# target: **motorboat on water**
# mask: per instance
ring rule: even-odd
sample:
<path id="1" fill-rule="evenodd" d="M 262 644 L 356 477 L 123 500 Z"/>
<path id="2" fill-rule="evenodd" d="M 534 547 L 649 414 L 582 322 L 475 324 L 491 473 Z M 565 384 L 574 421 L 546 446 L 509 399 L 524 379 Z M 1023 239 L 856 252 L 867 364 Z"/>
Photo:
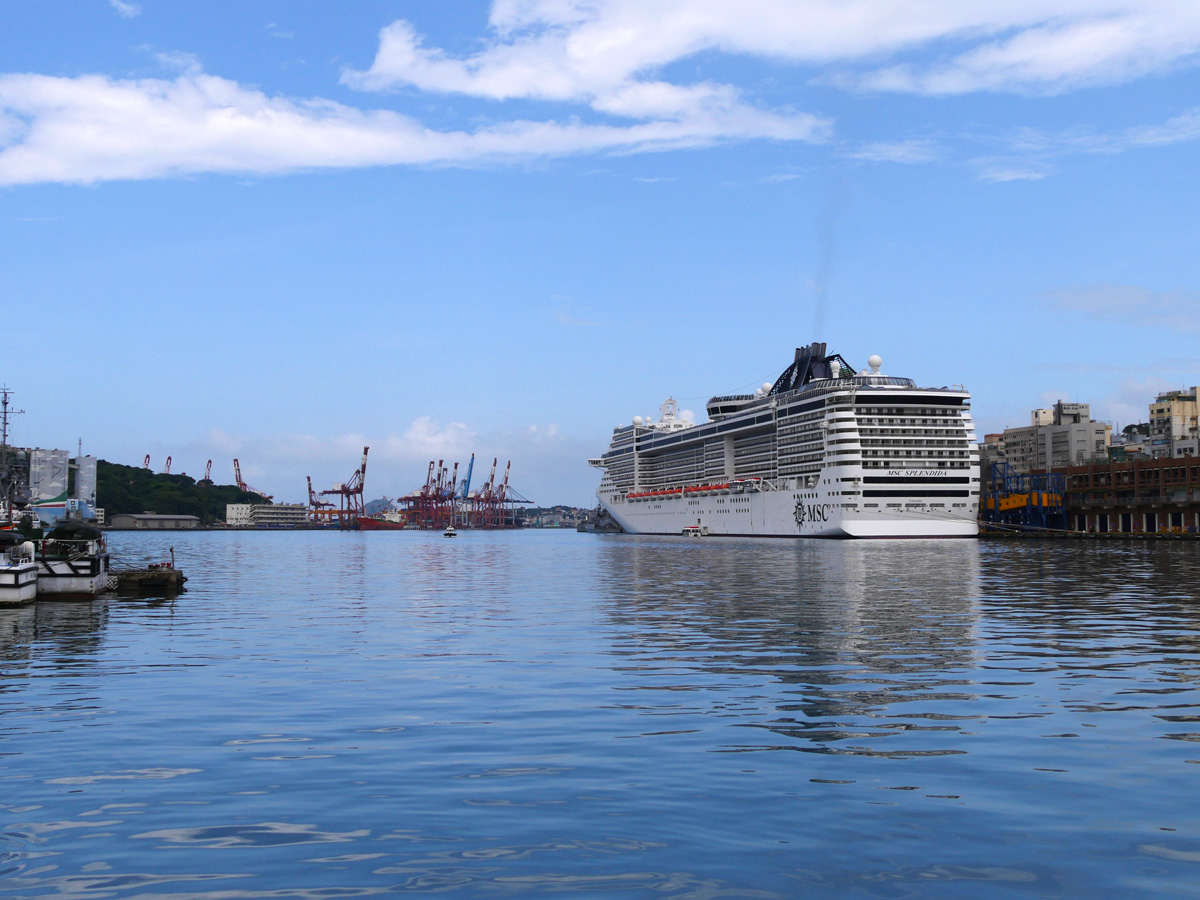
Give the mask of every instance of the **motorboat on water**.
<path id="1" fill-rule="evenodd" d="M 23 605 L 36 599 L 38 582 L 38 565 L 34 558 L 36 546 L 18 531 L 0 529 L 0 606 L 10 606 Z"/>
<path id="2" fill-rule="evenodd" d="M 448 525 L 443 533 L 443 537 L 457 537 L 457 532 L 453 524 Z"/>

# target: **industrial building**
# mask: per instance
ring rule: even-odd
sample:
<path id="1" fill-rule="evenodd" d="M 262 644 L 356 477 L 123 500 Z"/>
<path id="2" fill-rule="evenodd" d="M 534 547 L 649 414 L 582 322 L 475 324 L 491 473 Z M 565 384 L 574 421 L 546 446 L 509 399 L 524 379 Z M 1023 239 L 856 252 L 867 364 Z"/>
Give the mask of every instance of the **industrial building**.
<path id="1" fill-rule="evenodd" d="M 304 504 L 226 504 L 226 524 L 233 527 L 258 528 L 294 528 L 309 525 L 308 507 Z"/>
<path id="2" fill-rule="evenodd" d="M 1200 533 L 1200 459 L 1179 459 L 1164 457 L 1068 467 L 1060 471 L 1065 477 L 1064 503 L 1068 529 L 1079 532 L 1141 534 L 1170 533 Z"/>
<path id="3" fill-rule="evenodd" d="M 1053 409 L 1032 410 L 1031 425 L 985 436 L 981 449 L 985 489 L 980 508 L 984 521 L 1000 527 L 1064 529 L 1081 533 L 1143 535 L 1200 533 L 1200 435 L 1196 388 L 1161 393 L 1149 406 L 1149 435 L 1133 433 L 1114 445 L 1108 424 L 1091 421 L 1089 405 L 1058 402 Z"/>
<path id="4" fill-rule="evenodd" d="M 187 530 L 197 528 L 200 521 L 198 517 L 189 515 L 145 514 L 117 514 L 112 517 L 110 524 L 113 529 L 122 530 Z"/>
<path id="5" fill-rule="evenodd" d="M 7 465 L 20 494 L 28 500 L 28 512 L 46 523 L 51 524 L 68 517 L 92 521 L 96 520 L 97 461 L 95 457 L 79 455 L 73 458 L 67 450 L 35 448 L 7 448 Z"/>

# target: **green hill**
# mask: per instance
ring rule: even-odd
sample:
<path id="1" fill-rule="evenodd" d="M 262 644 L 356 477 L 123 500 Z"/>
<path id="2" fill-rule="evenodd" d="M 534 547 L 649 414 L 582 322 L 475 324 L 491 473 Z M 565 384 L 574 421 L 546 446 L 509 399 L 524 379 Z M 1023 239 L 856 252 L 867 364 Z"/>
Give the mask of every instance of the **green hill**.
<path id="1" fill-rule="evenodd" d="M 199 484 L 188 475 L 168 475 L 153 472 L 147 469 L 99 460 L 97 467 L 97 506 L 103 508 L 107 518 L 124 513 L 138 514 L 151 511 L 158 514 L 195 515 L 205 524 L 225 520 L 226 503 L 270 503 L 267 499 L 257 494 L 242 491 L 234 485 Z"/>

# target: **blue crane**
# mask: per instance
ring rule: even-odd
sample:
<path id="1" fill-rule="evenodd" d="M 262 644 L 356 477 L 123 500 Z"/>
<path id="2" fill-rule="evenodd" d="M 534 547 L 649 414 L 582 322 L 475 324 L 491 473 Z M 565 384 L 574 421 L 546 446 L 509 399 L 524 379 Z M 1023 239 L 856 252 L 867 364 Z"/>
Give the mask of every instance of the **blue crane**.
<path id="1" fill-rule="evenodd" d="M 474 454 L 472 454 L 470 459 L 466 476 L 462 483 L 461 498 L 467 500 L 471 481 L 474 459 Z"/>

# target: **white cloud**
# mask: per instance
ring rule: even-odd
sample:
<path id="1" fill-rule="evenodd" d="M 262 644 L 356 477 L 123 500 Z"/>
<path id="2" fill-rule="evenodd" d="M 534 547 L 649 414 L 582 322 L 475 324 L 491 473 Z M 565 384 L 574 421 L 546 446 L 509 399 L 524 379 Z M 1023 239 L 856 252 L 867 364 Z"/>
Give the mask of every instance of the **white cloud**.
<path id="1" fill-rule="evenodd" d="M 346 83 L 368 90 L 404 86 L 497 99 L 525 98 L 621 105 L 627 93 L 637 95 L 634 110 L 644 102 L 679 107 L 723 86 L 701 85 L 683 87 L 645 79 L 646 74 L 704 50 L 758 56 L 814 67 L 842 66 L 823 80 L 861 89 L 946 94 L 986 90 L 1053 92 L 1087 85 L 1120 82 L 1191 61 L 1200 47 L 1200 6 L 1192 0 L 1008 0 L 1004 3 L 948 2 L 944 0 L 748 0 L 739 4 L 718 0 L 494 0 L 490 20 L 493 37 L 479 53 L 459 59 L 428 45 L 410 22 L 399 20 L 381 30 L 378 54 L 368 70 L 345 72 Z M 932 49 L 939 54 L 936 63 L 905 61 L 879 67 L 878 59 Z M 876 67 L 860 72 L 845 67 L 863 63 Z"/>
<path id="2" fill-rule="evenodd" d="M 683 120 L 652 120 L 629 125 L 586 124 L 575 121 L 512 121 L 472 131 L 435 131 L 406 116 L 386 110 L 365 111 L 326 100 L 301 100 L 273 97 L 218 77 L 191 70 L 172 80 L 114 80 L 95 75 L 72 78 L 20 74 L 0 76 L 0 183 L 91 182 L 203 173 L 276 173 L 316 168 L 414 164 L 462 164 L 597 152 L 629 152 L 701 146 L 732 139 L 814 140 L 823 133 L 824 124 L 811 115 L 740 111 Z"/>
<path id="3" fill-rule="evenodd" d="M 996 157 L 982 157 L 971 161 L 978 173 L 977 177 L 982 181 L 995 183 L 1042 180 L 1052 173 L 1052 167 L 1047 163 L 1037 159 L 1031 159 Z"/>
<path id="4" fill-rule="evenodd" d="M 1146 422 L 1149 416 L 1149 406 L 1159 393 L 1181 386 L 1169 382 L 1158 376 L 1143 376 L 1125 379 L 1119 383 L 1093 406 L 1093 416 L 1123 428 L 1125 425 Z"/>
<path id="5" fill-rule="evenodd" d="M 1064 287 L 1048 294 L 1051 303 L 1062 309 L 1087 315 L 1096 319 L 1117 321 L 1131 327 L 1170 328 L 1193 332 L 1200 331 L 1200 290 L 1156 291 L 1137 285 L 1099 284 Z"/>
<path id="6" fill-rule="evenodd" d="M 401 435 L 389 435 L 382 445 L 380 453 L 386 458 L 395 461 L 418 461 L 432 458 L 457 459 L 468 457 L 478 437 L 477 433 L 464 423 L 454 422 L 442 425 L 428 415 L 417 418 Z"/>
<path id="7" fill-rule="evenodd" d="M 930 0 L 654 0 L 492 0 L 488 31 L 477 52 L 458 57 L 426 42 L 416 26 L 402 19 L 384 27 L 370 67 L 343 71 L 344 83 L 365 90 L 399 90 L 462 95 L 495 101 L 493 122 L 461 130 L 436 131 L 412 117 L 387 109 L 363 109 L 327 100 L 280 97 L 202 72 L 197 60 L 184 54 L 161 54 L 159 60 L 180 70 L 173 80 L 119 80 L 93 74 L 72 78 L 22 74 L 0 75 L 0 184 L 152 178 L 204 173 L 269 174 L 317 168 L 418 164 L 470 165 L 589 153 L 631 153 L 707 146 L 728 141 L 763 140 L 819 142 L 832 138 L 832 123 L 817 115 L 788 108 L 766 108 L 747 88 L 699 77 L 691 84 L 672 74 L 671 65 L 706 52 L 756 58 L 803 69 L 797 81 L 818 80 L 859 89 L 951 94 L 985 90 L 1048 93 L 1136 78 L 1195 63 L 1200 46 L 1200 3 L 1189 0 L 1010 0 L 1002 4 Z M 1135 129 L 1113 138 L 1054 139 L 1044 151 L 1020 151 L 1022 159 L 977 161 L 981 179 L 995 181 L 1042 178 L 1051 171 L 1047 157 L 1068 152 L 1110 152 L 1200 138 L 1200 111 L 1192 110 L 1160 126 Z M 870 142 L 847 154 L 863 160 L 911 163 L 935 161 L 942 151 L 929 141 Z M 520 119 L 504 101 L 556 103 L 553 113 Z M 137 3 L 109 0 L 122 15 L 137 15 Z"/>
<path id="8" fill-rule="evenodd" d="M 133 18 L 140 14 L 142 10 L 140 5 L 126 0 L 109 0 L 110 5 L 123 17 L 128 18 Z"/>
<path id="9" fill-rule="evenodd" d="M 192 53 L 180 52 L 155 52 L 154 57 L 165 69 L 196 75 L 202 73 L 203 67 L 198 56 Z"/>
<path id="10" fill-rule="evenodd" d="M 896 142 L 880 142 L 867 144 L 845 154 L 851 158 L 879 162 L 892 162 L 904 164 L 918 164 L 936 161 L 941 155 L 940 149 L 934 142 L 927 140 L 908 140 Z"/>

